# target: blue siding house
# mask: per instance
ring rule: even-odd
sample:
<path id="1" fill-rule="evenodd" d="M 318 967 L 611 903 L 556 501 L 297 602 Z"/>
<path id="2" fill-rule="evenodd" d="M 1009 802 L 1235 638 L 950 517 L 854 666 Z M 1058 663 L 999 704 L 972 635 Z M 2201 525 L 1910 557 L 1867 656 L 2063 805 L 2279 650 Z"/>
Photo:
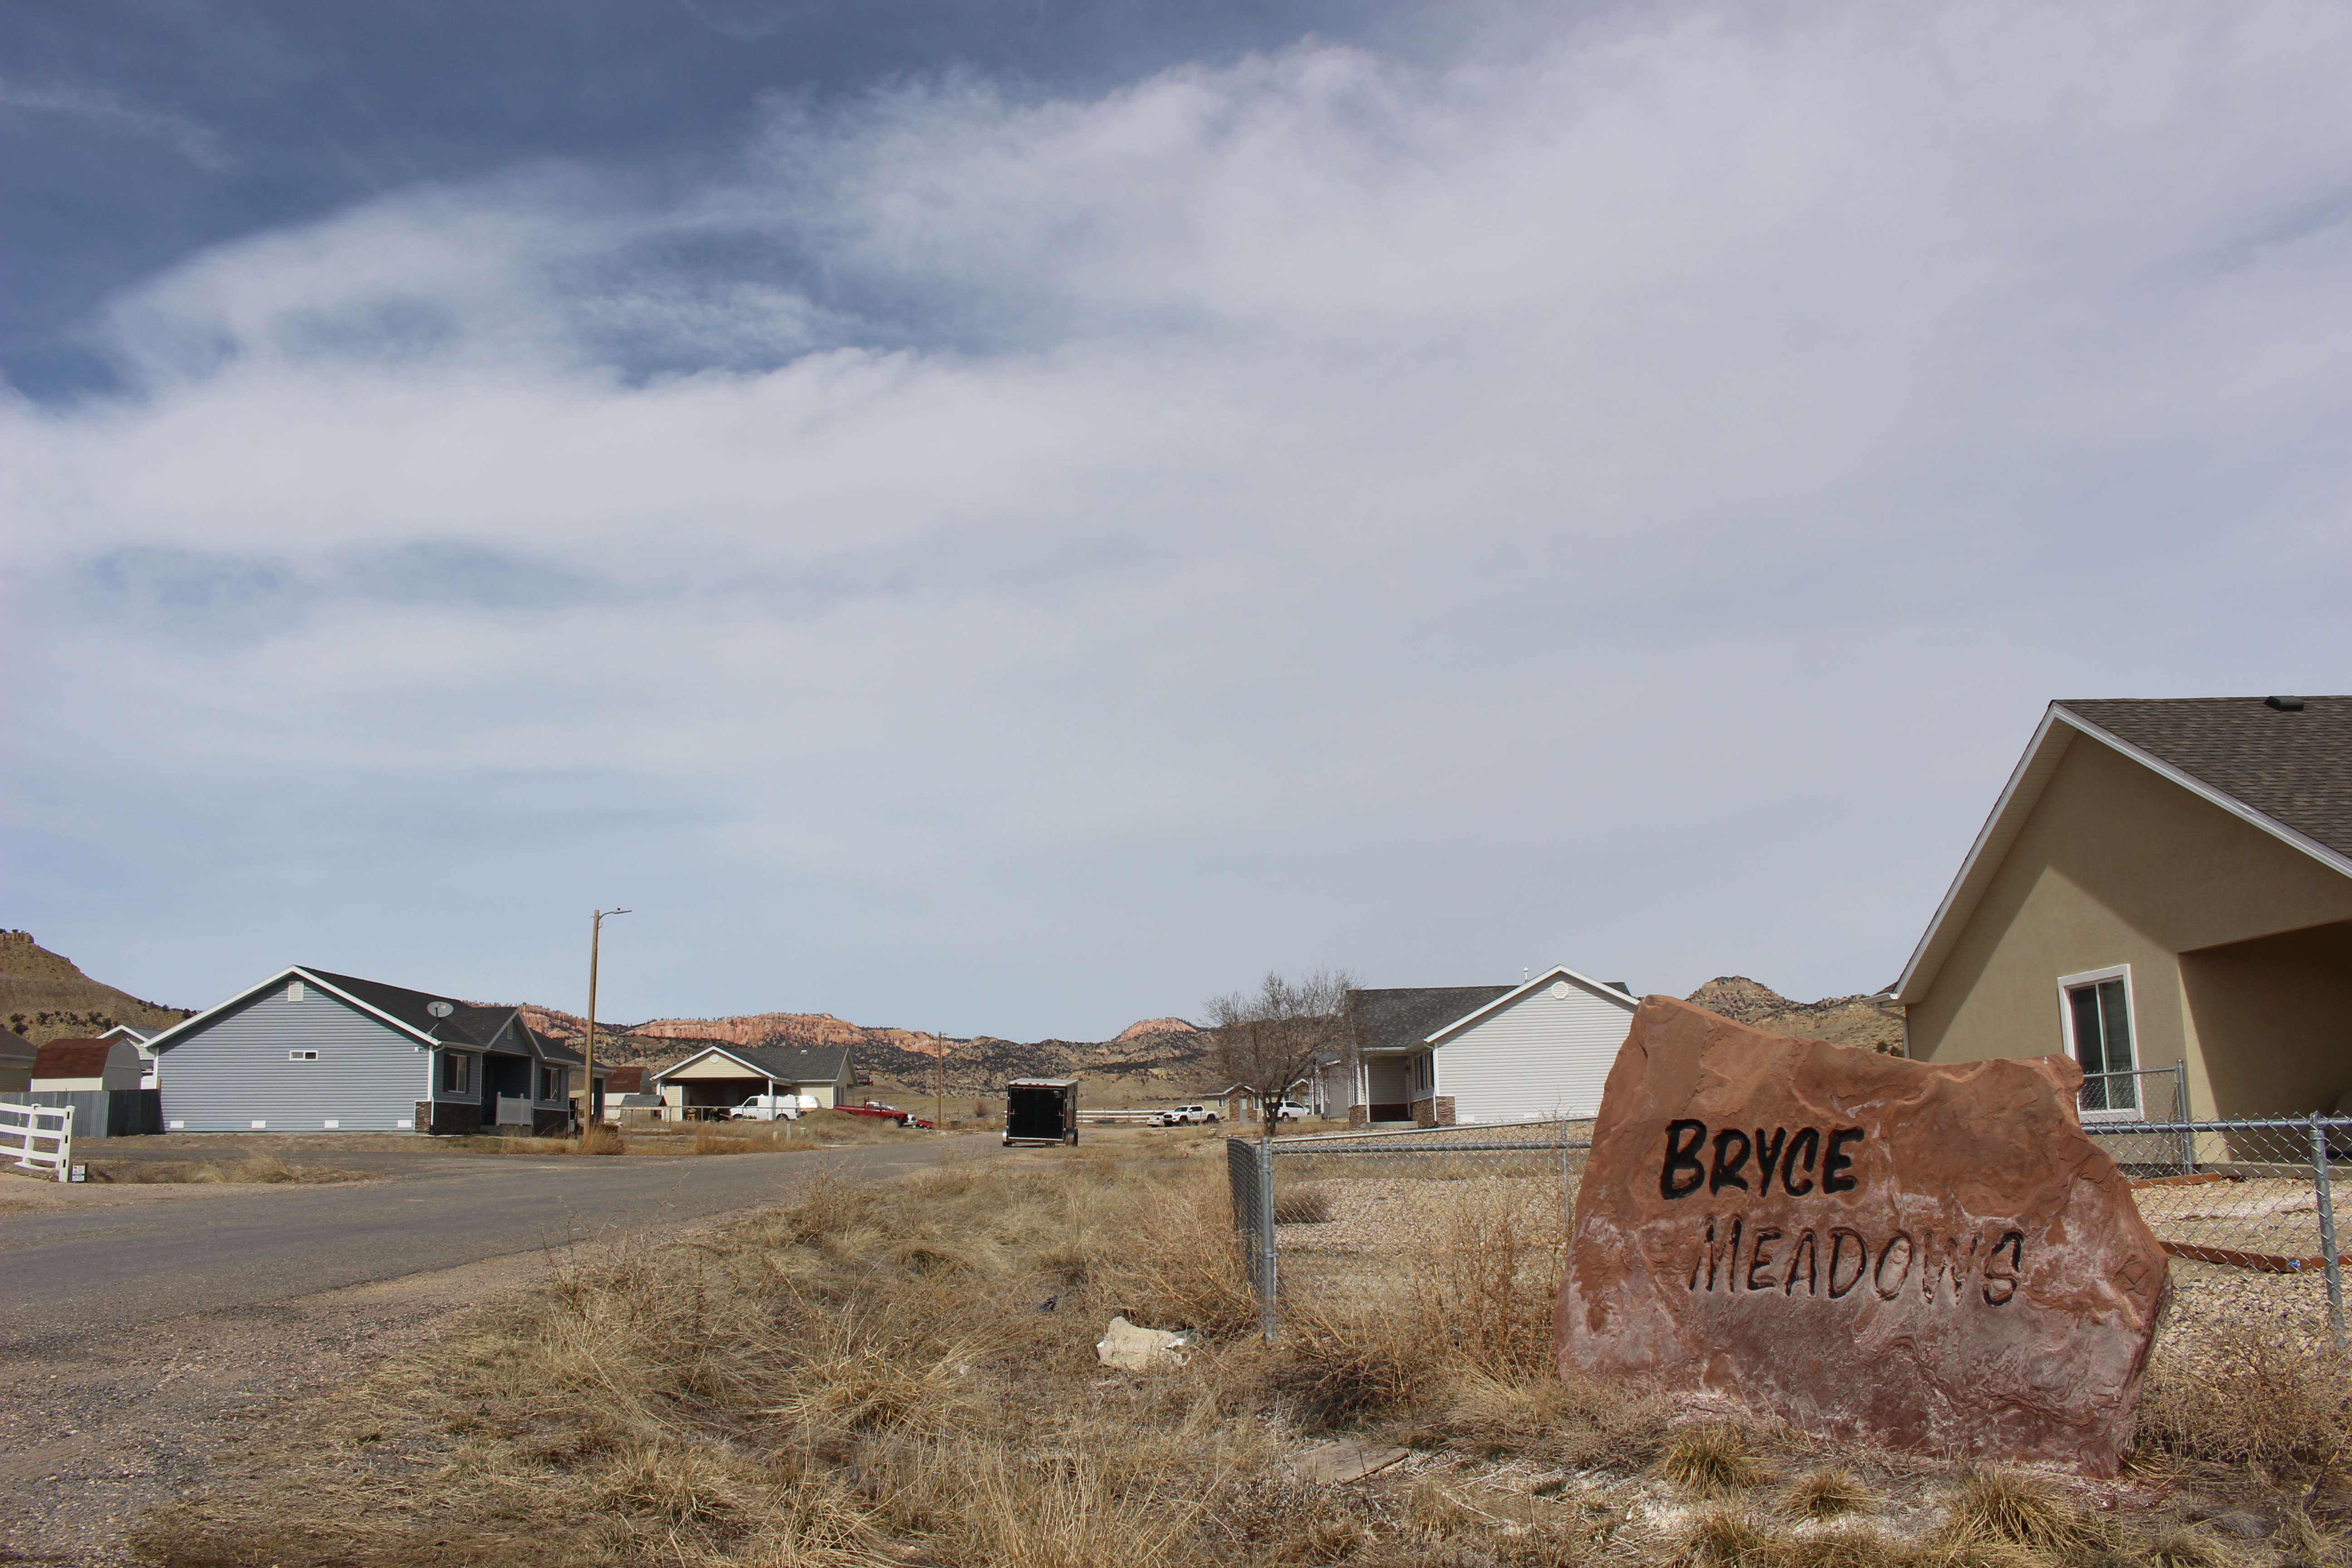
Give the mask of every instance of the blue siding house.
<path id="1" fill-rule="evenodd" d="M 514 1007 L 479 1007 L 431 994 L 296 965 L 159 1034 L 148 1044 L 160 1068 L 165 1129 L 188 1131 L 381 1131 L 460 1133 L 496 1129 L 558 1136 L 570 1129 L 572 1076 L 582 1061 L 576 1053 L 531 1031 Z"/>

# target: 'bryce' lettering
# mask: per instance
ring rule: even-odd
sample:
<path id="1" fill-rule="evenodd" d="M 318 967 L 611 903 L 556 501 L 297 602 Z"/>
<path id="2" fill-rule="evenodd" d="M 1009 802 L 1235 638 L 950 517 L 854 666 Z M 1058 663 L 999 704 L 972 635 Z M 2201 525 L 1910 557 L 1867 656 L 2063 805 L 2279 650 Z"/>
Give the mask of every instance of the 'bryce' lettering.
<path id="1" fill-rule="evenodd" d="M 1696 1120 L 1675 1120 L 1668 1125 L 1666 1158 L 1660 1180 L 1661 1197 L 1671 1200 L 1685 1196 L 1704 1184 L 1706 1173 L 1704 1163 L 1696 1157 L 1696 1151 L 1706 1143 L 1706 1124 Z M 1679 1179 L 1685 1173 L 1690 1178 L 1685 1184 Z"/>
<path id="2" fill-rule="evenodd" d="M 1717 1194 L 1727 1189 L 1754 1192 L 1759 1198 L 1770 1194 L 1776 1175 L 1785 1194 L 1800 1198 L 1814 1192 L 1837 1193 L 1857 1190 L 1859 1181 L 1852 1173 L 1855 1162 L 1845 1147 L 1866 1139 L 1864 1128 L 1845 1128 L 1830 1131 L 1825 1145 L 1822 1131 L 1816 1127 L 1756 1129 L 1753 1135 L 1733 1127 L 1713 1132 L 1711 1161 L 1701 1153 L 1710 1143 L 1708 1124 L 1697 1119 L 1678 1119 L 1668 1122 L 1659 1184 L 1660 1196 L 1673 1201 L 1703 1189 Z M 1752 1157 L 1756 1176 L 1752 1182 L 1748 1174 Z"/>

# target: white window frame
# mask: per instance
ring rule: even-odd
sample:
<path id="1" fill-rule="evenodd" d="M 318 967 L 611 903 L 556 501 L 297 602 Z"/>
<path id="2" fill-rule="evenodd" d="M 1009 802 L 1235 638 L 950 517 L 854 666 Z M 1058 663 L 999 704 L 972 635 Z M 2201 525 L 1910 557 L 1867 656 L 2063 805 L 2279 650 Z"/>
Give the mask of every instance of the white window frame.
<path id="1" fill-rule="evenodd" d="M 2062 1046 L 2065 1055 L 2079 1063 L 2077 1044 L 2074 1038 L 2071 995 L 2074 991 L 2107 981 L 2120 979 L 2124 987 L 2133 1069 L 2137 1070 L 2143 1055 L 2140 1049 L 2141 1019 L 2129 963 L 2059 977 L 2055 984 Z M 2084 1123 L 2141 1122 L 2147 1121 L 2146 1079 L 2135 1079 L 2136 1105 L 2126 1109 L 2084 1110 L 2078 1105 L 2078 1115 Z"/>
<path id="2" fill-rule="evenodd" d="M 443 1062 L 455 1061 L 461 1064 L 461 1082 L 452 1088 L 446 1084 L 446 1068 L 441 1068 L 436 1079 L 436 1099 L 445 1095 L 471 1095 L 474 1091 L 473 1053 L 446 1048 L 439 1053 Z"/>
<path id="3" fill-rule="evenodd" d="M 319 1059 L 320 1054 L 316 1049 L 289 1049 L 288 1054 L 289 1061 L 315 1061 Z"/>

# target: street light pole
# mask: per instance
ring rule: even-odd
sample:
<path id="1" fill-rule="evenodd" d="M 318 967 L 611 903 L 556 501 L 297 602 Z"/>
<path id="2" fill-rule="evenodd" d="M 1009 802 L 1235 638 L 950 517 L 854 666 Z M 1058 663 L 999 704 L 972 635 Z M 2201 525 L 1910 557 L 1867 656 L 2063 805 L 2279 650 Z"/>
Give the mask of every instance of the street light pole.
<path id="1" fill-rule="evenodd" d="M 601 927 L 604 918 L 633 912 L 625 908 L 608 910 L 596 910 L 592 916 L 592 944 L 588 1006 L 583 1053 L 583 1119 L 581 1150 L 587 1152 L 590 1131 L 595 1123 L 594 1051 Z"/>

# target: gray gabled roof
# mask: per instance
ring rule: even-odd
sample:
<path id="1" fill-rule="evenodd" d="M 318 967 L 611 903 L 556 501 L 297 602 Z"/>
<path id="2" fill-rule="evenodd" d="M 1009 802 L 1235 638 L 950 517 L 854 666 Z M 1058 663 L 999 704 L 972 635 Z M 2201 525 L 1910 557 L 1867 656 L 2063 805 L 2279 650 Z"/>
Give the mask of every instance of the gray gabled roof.
<path id="1" fill-rule="evenodd" d="M 1515 990 L 1509 985 L 1360 989 L 1350 993 L 1351 1018 L 1360 1049 L 1377 1051 L 1420 1047 L 1431 1034 Z"/>
<path id="2" fill-rule="evenodd" d="M 445 996 L 300 966 L 290 966 L 266 980 L 152 1037 L 145 1044 L 150 1051 L 169 1049 L 231 1008 L 292 979 L 300 979 L 339 994 L 423 1044 L 486 1049 L 511 1026 L 510 1045 L 500 1048 L 560 1063 L 579 1064 L 582 1057 L 566 1047 L 535 1035 L 514 1007 L 470 1005 Z M 446 1007 L 446 1015 L 436 1014 L 436 1007 Z"/>
<path id="3" fill-rule="evenodd" d="M 712 1044 L 651 1076 L 656 1082 L 666 1079 L 669 1073 L 715 1051 L 744 1064 L 753 1075 L 796 1083 L 836 1082 L 848 1075 L 848 1048 L 841 1047 L 740 1047 L 729 1044 Z"/>
<path id="4" fill-rule="evenodd" d="M 2078 737 L 2108 746 L 2210 803 L 2347 876 L 2352 876 L 2352 696 L 2290 698 L 2073 700 L 2052 703 L 1892 992 L 1899 1004 L 1916 1003 L 1928 988 L 2072 742 Z"/>

